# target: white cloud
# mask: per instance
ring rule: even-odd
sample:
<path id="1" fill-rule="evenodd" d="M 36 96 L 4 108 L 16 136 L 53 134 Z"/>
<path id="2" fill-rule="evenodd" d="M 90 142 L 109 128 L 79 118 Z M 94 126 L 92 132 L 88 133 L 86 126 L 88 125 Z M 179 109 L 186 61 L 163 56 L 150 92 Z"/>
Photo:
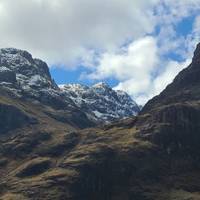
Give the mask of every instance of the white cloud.
<path id="1" fill-rule="evenodd" d="M 116 52 L 108 53 L 108 52 L 104 54 L 100 57 L 99 64 L 96 68 L 95 72 L 89 75 L 88 77 L 94 79 L 104 79 L 109 77 L 113 77 L 119 80 L 124 80 L 132 78 L 138 80 L 136 79 L 146 78 L 154 67 L 156 66 L 157 60 L 157 51 L 156 40 L 152 37 L 148 36 L 141 39 L 139 39 L 133 42 L 126 48 L 122 48 L 120 53 L 114 53 Z"/>
<path id="2" fill-rule="evenodd" d="M 163 65 L 165 66 L 164 70 L 157 75 L 152 77 L 152 76 L 147 79 L 147 78 L 135 81 L 135 79 L 129 79 L 125 81 L 120 82 L 117 87 L 114 88 L 117 89 L 123 90 L 129 93 L 139 104 L 144 105 L 148 100 L 156 95 L 157 95 L 163 90 L 164 90 L 167 85 L 172 82 L 176 75 L 184 68 L 188 66 L 191 61 L 191 59 L 187 59 L 187 60 L 183 62 L 171 61 L 165 62 L 167 61 L 160 60 L 159 66 L 160 68 L 162 64 Z"/>
<path id="3" fill-rule="evenodd" d="M 159 49 L 162 54 L 166 54 L 172 52 L 176 52 L 176 54 L 180 56 L 184 59 L 186 59 L 192 55 L 192 52 L 195 46 L 199 41 L 199 36 L 197 40 L 197 34 L 195 34 L 194 29 L 193 27 L 193 30 L 187 30 L 191 32 L 187 36 L 178 34 L 176 29 L 177 29 L 178 22 L 179 23 L 186 18 L 194 16 L 198 14 L 200 10 L 200 0 L 162 0 L 155 8 L 156 12 L 156 16 L 155 17 L 157 22 L 157 26 L 160 28 L 160 32 L 158 33 L 157 38 L 159 45 Z"/>
<path id="4" fill-rule="evenodd" d="M 153 91 L 154 93 L 152 94 L 153 96 L 159 94 L 168 84 L 172 82 L 175 77 L 181 70 L 189 65 L 191 61 L 191 59 L 187 59 L 187 60 L 183 62 L 171 61 L 167 62 L 169 63 L 165 63 L 166 65 L 165 70 L 154 79 L 153 84 Z"/>
<path id="5" fill-rule="evenodd" d="M 119 89 L 127 91 L 131 95 L 137 100 L 137 97 L 144 93 L 148 93 L 151 88 L 151 84 L 152 74 L 157 68 L 159 59 L 158 54 L 158 49 L 156 43 L 156 39 L 152 37 L 148 36 L 137 40 L 131 43 L 127 48 L 123 48 L 120 53 L 107 53 L 103 54 L 94 72 L 86 76 L 87 78 L 92 79 L 104 79 L 112 77 L 120 81 L 119 85 L 114 89 Z M 142 101 L 138 103 L 143 103 Z"/>
<path id="6" fill-rule="evenodd" d="M 158 0 L 108 0 L 110 1 L 104 0 L 99 1 L 93 0 L 86 0 L 82 1 L 78 0 L 15 0 L 0 0 L 0 33 L 1 37 L 0 42 L 0 47 L 13 46 L 19 48 L 26 49 L 33 53 L 33 54 L 46 60 L 50 63 L 60 63 L 70 65 L 77 64 L 78 61 L 88 53 L 87 49 L 98 49 L 106 51 L 110 49 L 113 49 L 124 43 L 127 39 L 137 38 L 153 31 L 155 22 L 153 16 L 153 7 Z"/>

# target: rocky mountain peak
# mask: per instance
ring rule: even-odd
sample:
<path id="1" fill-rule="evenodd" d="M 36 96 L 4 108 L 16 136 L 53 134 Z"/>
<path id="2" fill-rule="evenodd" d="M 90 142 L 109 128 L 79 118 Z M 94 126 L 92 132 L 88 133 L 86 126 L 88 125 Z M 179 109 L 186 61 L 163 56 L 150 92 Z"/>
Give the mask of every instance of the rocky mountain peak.
<path id="1" fill-rule="evenodd" d="M 47 79 L 51 82 L 51 78 L 48 67 L 46 63 L 38 59 L 33 59 L 31 54 L 26 51 L 13 48 L 3 48 L 5 49 L 0 49 L 0 68 L 5 67 L 11 70 L 16 73 L 16 75 L 24 76 L 35 79 L 36 77 L 33 76 L 40 76 Z"/>
<path id="2" fill-rule="evenodd" d="M 12 48 L 4 48 L 0 50 L 0 87 L 15 96 L 21 98 L 36 100 L 48 105 L 56 107 L 63 107 L 69 105 L 71 105 L 71 101 L 67 98 L 63 98 L 59 88 L 51 77 L 47 64 L 41 60 L 33 58 L 31 54 L 26 51 L 18 49 Z"/>
<path id="3" fill-rule="evenodd" d="M 0 49 L 0 54 L 3 55 L 7 55 L 7 56 L 11 55 L 9 56 L 14 55 L 19 55 L 24 58 L 25 58 L 30 61 L 33 60 L 32 55 L 28 52 L 27 51 L 14 48 L 4 48 Z"/>
<path id="4" fill-rule="evenodd" d="M 13 48 L 2 48 L 4 49 L 0 49 L 0 75 L 1 85 L 5 86 L 7 86 L 12 83 L 12 89 L 14 88 L 18 90 L 18 92 L 21 90 L 28 92 L 38 89 L 51 88 L 58 88 L 52 79 L 50 74 L 49 69 L 46 63 L 39 59 L 34 59 L 31 54 L 26 51 Z"/>
<path id="5" fill-rule="evenodd" d="M 95 84 L 91 87 L 96 88 L 107 88 L 105 89 L 111 88 L 109 85 L 104 82 L 100 82 Z"/>
<path id="6" fill-rule="evenodd" d="M 72 99 L 76 106 L 85 111 L 89 117 L 95 119 L 96 121 L 105 122 L 103 121 L 109 122 L 114 120 L 131 116 L 136 115 L 139 111 L 140 110 L 138 106 L 131 98 L 126 92 L 121 91 L 117 91 L 113 90 L 108 84 L 101 82 L 96 84 L 89 87 L 89 86 L 82 85 L 78 84 L 71 84 L 61 85 L 60 87 L 61 89 L 66 95 Z"/>

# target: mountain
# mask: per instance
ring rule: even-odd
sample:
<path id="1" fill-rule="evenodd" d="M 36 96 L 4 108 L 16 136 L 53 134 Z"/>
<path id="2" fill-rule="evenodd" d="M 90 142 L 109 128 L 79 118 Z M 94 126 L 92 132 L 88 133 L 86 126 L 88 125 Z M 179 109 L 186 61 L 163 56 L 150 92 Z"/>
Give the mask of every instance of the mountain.
<path id="1" fill-rule="evenodd" d="M 89 118 L 94 119 L 98 122 L 108 122 L 132 116 L 137 115 L 140 110 L 138 106 L 131 98 L 126 92 L 118 90 L 114 90 L 104 83 L 99 83 L 90 87 L 78 84 L 73 84 L 61 85 L 60 87 L 63 92 L 69 97 L 73 100 L 74 104 L 79 108 L 86 113 Z"/>
<path id="2" fill-rule="evenodd" d="M 86 114 L 76 107 L 71 99 L 64 95 L 51 77 L 48 67 L 46 63 L 38 59 L 33 59 L 31 54 L 26 51 L 16 49 L 12 48 L 7 48 L 3 49 L 0 49 L 0 88 L 1 92 L 10 94 L 13 99 L 17 99 L 23 101 L 33 104 L 43 104 L 46 109 L 46 113 L 47 113 L 58 120 L 65 122 L 65 121 L 74 125 L 75 124 L 81 128 L 86 127 L 93 126 L 94 124 L 86 115 Z M 81 120 L 82 123 L 78 122 Z"/>
<path id="3" fill-rule="evenodd" d="M 140 111 L 137 105 L 125 92 L 119 91 L 113 91 L 108 85 L 102 84 L 96 85 L 90 88 L 90 89 L 85 86 L 77 85 L 65 85 L 61 90 L 51 77 L 47 64 L 41 60 L 32 58 L 32 55 L 25 51 L 11 48 L 6 49 L 0 49 L 0 86 L 5 90 L 11 92 L 14 96 L 40 102 L 44 104 L 52 107 L 58 110 L 65 110 L 73 112 L 83 116 L 86 123 L 83 127 L 89 126 L 95 123 L 103 123 L 130 116 L 135 115 Z"/>
<path id="4" fill-rule="evenodd" d="M 31 54 L 25 51 L 11 48 L 5 49 L 0 49 L 0 86 L 4 89 L 10 91 L 15 96 L 20 98 L 24 98 L 28 99 L 37 100 L 45 104 L 50 105 L 54 107 L 61 108 L 67 106 L 69 103 L 72 107 L 73 103 L 68 97 L 64 98 L 60 92 L 58 87 L 54 81 L 51 77 L 48 67 L 46 63 L 38 59 L 33 59 Z"/>
<path id="5" fill-rule="evenodd" d="M 4 127 L 4 132 L 0 134 L 0 199 L 41 200 L 63 199 L 78 200 L 200 200 L 200 166 L 199 162 L 200 154 L 200 79 L 200 45 L 198 45 L 191 64 L 176 76 L 173 82 L 162 92 L 147 103 L 138 115 L 111 123 L 82 129 L 77 125 L 82 122 L 83 117 L 71 122 L 71 115 L 65 115 L 65 121 L 60 120 L 61 111 L 43 101 L 36 102 L 28 98 L 20 98 L 0 87 L 0 105 L 1 131 Z M 67 107 L 64 113 L 68 111 Z"/>

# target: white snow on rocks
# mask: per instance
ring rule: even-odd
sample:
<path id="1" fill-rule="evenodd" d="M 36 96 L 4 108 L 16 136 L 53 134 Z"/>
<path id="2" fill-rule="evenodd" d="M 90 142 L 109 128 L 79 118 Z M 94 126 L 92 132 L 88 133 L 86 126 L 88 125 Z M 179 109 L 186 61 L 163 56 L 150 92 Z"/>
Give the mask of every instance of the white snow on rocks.
<path id="1" fill-rule="evenodd" d="M 71 84 L 61 85 L 59 86 L 62 91 L 73 100 L 74 103 L 81 109 L 85 111 L 88 115 L 93 116 L 94 119 L 98 121 L 112 121 L 117 119 L 124 118 L 135 115 L 137 115 L 140 109 L 139 108 L 137 104 L 131 98 L 126 92 L 120 91 L 116 91 L 111 88 L 106 84 L 101 82 L 94 85 L 90 87 L 84 85 L 76 84 Z"/>

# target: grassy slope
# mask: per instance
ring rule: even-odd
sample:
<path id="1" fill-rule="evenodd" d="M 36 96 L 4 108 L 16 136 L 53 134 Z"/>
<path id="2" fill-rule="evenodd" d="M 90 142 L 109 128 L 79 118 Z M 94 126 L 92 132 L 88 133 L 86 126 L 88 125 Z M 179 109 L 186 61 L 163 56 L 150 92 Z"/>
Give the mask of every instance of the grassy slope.
<path id="1" fill-rule="evenodd" d="M 37 103 L 32 103 L 12 98 L 1 93 L 0 103 L 12 105 L 16 107 L 26 114 L 37 119 L 39 123 L 30 124 L 18 129 L 12 131 L 1 137 L 0 156 L 0 199 L 9 199 L 13 200 L 22 199 L 47 199 L 104 200 L 127 200 L 131 199 L 142 200 L 196 200 L 200 199 L 200 174 L 198 157 L 194 158 L 191 155 L 169 154 L 168 150 L 148 139 L 140 137 L 141 132 L 147 131 L 151 132 L 153 126 L 157 131 L 158 126 L 151 117 L 151 114 L 146 114 L 138 117 L 125 120 L 101 127 L 80 130 L 66 123 L 60 122 L 52 118 L 46 113 L 53 112 L 58 112 L 51 108 Z"/>

